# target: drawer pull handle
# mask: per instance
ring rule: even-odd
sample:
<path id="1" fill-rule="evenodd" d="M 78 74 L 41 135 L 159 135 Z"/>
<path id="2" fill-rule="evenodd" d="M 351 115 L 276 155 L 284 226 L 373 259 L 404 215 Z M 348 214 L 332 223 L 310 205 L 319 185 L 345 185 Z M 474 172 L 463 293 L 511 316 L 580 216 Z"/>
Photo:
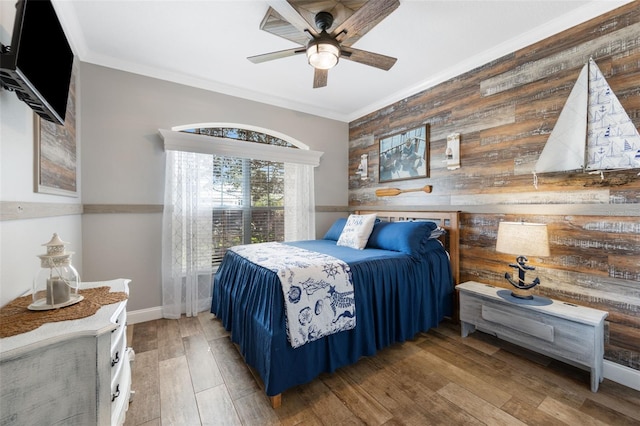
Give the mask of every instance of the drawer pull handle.
<path id="1" fill-rule="evenodd" d="M 119 356 L 119 352 L 116 352 L 115 357 L 116 358 L 112 359 L 111 364 L 112 368 L 114 366 L 120 361 Z"/>
<path id="2" fill-rule="evenodd" d="M 112 397 L 111 402 L 115 401 L 116 398 L 119 397 L 120 393 L 119 388 L 119 383 L 116 387 L 116 389 L 115 394 L 112 394 Z"/>
<path id="3" fill-rule="evenodd" d="M 119 329 L 120 328 L 119 325 L 120 325 L 119 323 L 119 319 L 118 317 L 115 321 L 115 324 L 119 326 L 114 329 L 110 331 L 112 332 L 110 333 L 113 333 Z"/>

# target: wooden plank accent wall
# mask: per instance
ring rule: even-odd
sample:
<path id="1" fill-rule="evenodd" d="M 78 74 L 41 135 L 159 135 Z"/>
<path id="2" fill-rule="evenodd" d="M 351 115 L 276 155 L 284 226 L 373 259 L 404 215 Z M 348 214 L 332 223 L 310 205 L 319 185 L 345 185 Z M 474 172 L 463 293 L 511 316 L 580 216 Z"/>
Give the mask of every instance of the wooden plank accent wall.
<path id="1" fill-rule="evenodd" d="M 581 173 L 553 173 L 539 175 L 539 189 L 533 187 L 532 170 L 582 67 L 589 57 L 593 57 L 636 126 L 640 129 L 640 1 L 635 1 L 611 12 L 520 50 L 356 120 L 350 123 L 349 170 L 349 208 L 461 209 L 461 281 L 474 280 L 508 288 L 504 273 L 513 271 L 507 265 L 514 257 L 494 252 L 498 223 L 503 220 L 547 223 L 550 233 L 551 257 L 529 259 L 542 282 L 537 291 L 546 296 L 608 311 L 605 358 L 640 371 L 640 183 L 639 170 L 605 173 L 604 177 Z M 382 185 L 378 183 L 378 139 L 426 123 L 430 123 L 430 178 L 404 181 Z M 447 134 L 461 133 L 461 169 L 448 171 L 444 162 Z M 375 197 L 375 189 L 383 187 L 416 188 L 433 184 L 433 193 L 410 193 L 381 198 Z M 362 181 L 356 173 L 361 154 L 369 154 L 369 178 Z"/>

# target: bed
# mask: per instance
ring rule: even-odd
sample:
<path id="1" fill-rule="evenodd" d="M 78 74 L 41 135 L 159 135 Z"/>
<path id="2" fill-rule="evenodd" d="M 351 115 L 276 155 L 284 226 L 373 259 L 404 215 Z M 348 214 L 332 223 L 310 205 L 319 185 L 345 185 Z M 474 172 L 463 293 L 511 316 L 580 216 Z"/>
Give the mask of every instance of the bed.
<path id="1" fill-rule="evenodd" d="M 356 215 L 376 215 L 377 219 L 364 249 L 359 250 L 339 244 L 344 225 L 336 221 L 324 239 L 283 243 L 290 247 L 295 247 L 331 256 L 348 265 L 353 287 L 356 320 L 354 328 L 327 335 L 294 348 L 288 336 L 284 290 L 277 273 L 257 264 L 233 250 L 228 251 L 214 277 L 213 294 L 211 312 L 219 318 L 247 363 L 260 378 L 273 407 L 277 408 L 281 403 L 281 393 L 288 389 L 311 381 L 322 373 L 330 373 L 341 367 L 354 363 L 364 356 L 371 356 L 384 347 L 413 338 L 419 332 L 435 327 L 443 318 L 454 316 L 454 287 L 458 283 L 459 243 L 458 212 L 388 212 L 358 211 Z M 408 227 L 405 222 L 422 222 L 430 225 L 433 233 L 408 236 L 411 242 L 407 250 L 402 238 L 388 238 L 391 231 L 397 232 L 398 226 Z M 380 232 L 387 232 L 385 239 Z M 440 236 L 439 230 L 447 231 Z"/>

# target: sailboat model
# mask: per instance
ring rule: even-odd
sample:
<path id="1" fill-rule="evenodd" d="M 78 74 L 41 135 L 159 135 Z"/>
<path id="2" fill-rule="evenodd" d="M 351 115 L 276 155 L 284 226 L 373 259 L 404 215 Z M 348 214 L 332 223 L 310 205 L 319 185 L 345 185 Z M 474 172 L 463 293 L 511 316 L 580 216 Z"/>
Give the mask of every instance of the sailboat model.
<path id="1" fill-rule="evenodd" d="M 591 172 L 640 168 L 640 135 L 601 72 L 592 58 L 584 65 L 553 130 L 534 168 L 534 184 L 537 188 L 537 174 L 541 173 L 580 170 Z"/>

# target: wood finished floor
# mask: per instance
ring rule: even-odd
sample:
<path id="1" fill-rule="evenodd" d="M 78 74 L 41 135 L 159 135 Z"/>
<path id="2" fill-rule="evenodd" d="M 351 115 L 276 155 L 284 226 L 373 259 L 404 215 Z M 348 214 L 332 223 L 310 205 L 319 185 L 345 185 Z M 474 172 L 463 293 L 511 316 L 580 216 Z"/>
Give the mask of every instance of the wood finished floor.
<path id="1" fill-rule="evenodd" d="M 129 341 L 136 353 L 132 368 L 134 397 L 128 411 L 125 425 L 305 425 L 537 425 L 640 425 L 640 392 L 605 379 L 597 393 L 590 392 L 588 373 L 501 341 L 479 331 L 462 340 L 457 325 L 446 322 L 436 329 L 417 335 L 414 340 L 383 349 L 374 357 L 363 358 L 359 362 L 282 393 L 282 408 L 274 410 L 218 320 L 212 314 L 204 313 L 197 317 L 152 321 L 128 326 Z"/>

